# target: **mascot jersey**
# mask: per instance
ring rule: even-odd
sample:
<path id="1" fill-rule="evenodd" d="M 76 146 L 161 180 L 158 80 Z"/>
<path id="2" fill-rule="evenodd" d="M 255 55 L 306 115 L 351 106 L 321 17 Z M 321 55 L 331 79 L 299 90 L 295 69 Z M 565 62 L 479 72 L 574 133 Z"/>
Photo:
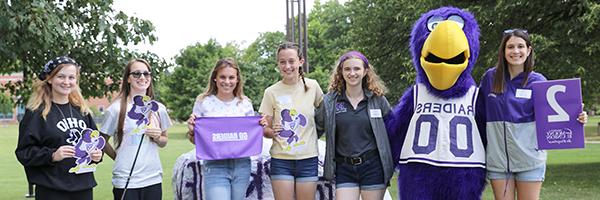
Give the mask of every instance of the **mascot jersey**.
<path id="1" fill-rule="evenodd" d="M 304 91 L 304 85 L 300 79 L 295 85 L 288 85 L 280 81 L 265 90 L 259 110 L 259 112 L 265 115 L 273 116 L 273 124 L 280 124 L 283 130 L 277 136 L 273 138 L 273 144 L 270 151 L 272 157 L 280 159 L 296 160 L 314 157 L 318 155 L 317 146 L 317 136 L 314 119 L 316 106 L 320 103 L 323 98 L 323 93 L 318 83 L 314 80 L 305 78 L 306 84 L 308 91 Z"/>
<path id="2" fill-rule="evenodd" d="M 415 87 L 410 87 L 403 95 L 398 104 L 386 118 L 386 127 L 388 131 L 392 153 L 398 161 L 398 168 L 401 174 L 398 178 L 399 199 L 439 200 L 479 200 L 485 187 L 485 151 L 483 147 L 485 142 L 485 128 L 484 109 L 475 109 L 482 101 L 471 74 L 479 53 L 479 28 L 473 15 L 460 9 L 452 7 L 442 7 L 427 12 L 418 19 L 411 32 L 410 49 L 414 66 L 417 73 Z"/>
<path id="3" fill-rule="evenodd" d="M 428 92 L 426 87 L 422 84 L 416 84 L 414 87 L 414 114 L 411 119 L 400 157 L 400 163 L 419 162 L 444 167 L 485 167 L 485 152 L 475 120 L 475 106 L 478 89 L 473 85 L 464 96 L 449 100 L 440 98 Z"/>

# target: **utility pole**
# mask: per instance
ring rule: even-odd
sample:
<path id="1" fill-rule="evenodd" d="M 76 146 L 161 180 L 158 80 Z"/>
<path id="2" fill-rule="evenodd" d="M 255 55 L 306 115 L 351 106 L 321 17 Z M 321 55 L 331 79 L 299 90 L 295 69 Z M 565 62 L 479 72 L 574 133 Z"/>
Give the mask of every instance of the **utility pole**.
<path id="1" fill-rule="evenodd" d="M 307 30 L 306 7 L 306 0 L 286 0 L 286 39 L 289 41 L 294 42 L 298 44 L 304 56 L 305 61 L 303 67 L 304 70 L 307 74 L 310 70 L 309 71 L 308 47 Z"/>

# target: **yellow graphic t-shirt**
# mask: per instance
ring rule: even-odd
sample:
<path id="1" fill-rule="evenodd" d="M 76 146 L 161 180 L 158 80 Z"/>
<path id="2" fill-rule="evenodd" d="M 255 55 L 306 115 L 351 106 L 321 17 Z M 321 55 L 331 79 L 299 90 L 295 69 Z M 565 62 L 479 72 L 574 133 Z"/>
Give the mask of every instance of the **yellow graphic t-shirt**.
<path id="1" fill-rule="evenodd" d="M 283 129 L 278 136 L 274 137 L 270 152 L 272 157 L 280 159 L 298 160 L 318 156 L 317 143 L 317 136 L 314 119 L 315 109 L 321 101 L 323 97 L 323 93 L 320 87 L 316 81 L 311 79 L 305 78 L 306 84 L 308 91 L 304 91 L 304 85 L 301 79 L 294 85 L 287 85 L 280 81 L 265 90 L 259 110 L 263 115 L 273 116 L 273 124 L 280 124 Z"/>

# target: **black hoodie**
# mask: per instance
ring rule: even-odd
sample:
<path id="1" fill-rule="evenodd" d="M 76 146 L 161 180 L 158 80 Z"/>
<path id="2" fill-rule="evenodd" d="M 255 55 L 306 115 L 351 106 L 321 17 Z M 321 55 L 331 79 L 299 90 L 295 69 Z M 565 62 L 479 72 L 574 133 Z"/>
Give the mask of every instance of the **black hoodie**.
<path id="1" fill-rule="evenodd" d="M 20 163 L 24 166 L 28 182 L 57 190 L 66 191 L 80 191 L 90 189 L 97 185 L 92 172 L 80 174 L 69 173 L 69 169 L 75 166 L 75 158 L 67 158 L 57 162 L 52 162 L 52 155 L 61 145 L 73 145 L 81 138 L 79 134 L 75 140 L 72 139 L 73 133 L 80 133 L 84 128 L 90 128 L 97 131 L 97 128 L 90 114 L 83 116 L 78 106 L 73 106 L 69 104 L 57 104 L 53 103 L 50 111 L 44 121 L 42 114 L 43 106 L 34 111 L 27 109 L 24 116 L 19 125 L 19 137 L 16 152 L 16 156 Z"/>

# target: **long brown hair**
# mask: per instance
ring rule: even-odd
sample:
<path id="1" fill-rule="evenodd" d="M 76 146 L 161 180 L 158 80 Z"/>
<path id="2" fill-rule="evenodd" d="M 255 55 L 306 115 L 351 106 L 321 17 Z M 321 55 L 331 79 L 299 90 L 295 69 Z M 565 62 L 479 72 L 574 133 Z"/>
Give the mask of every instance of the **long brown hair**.
<path id="1" fill-rule="evenodd" d="M 291 42 L 285 42 L 281 44 L 278 47 L 276 56 L 279 57 L 279 52 L 286 49 L 292 49 L 296 51 L 300 61 L 304 59 L 304 56 L 301 50 L 300 49 L 298 44 Z M 304 85 L 304 88 L 305 92 L 308 91 L 308 88 L 306 84 L 305 79 L 303 68 L 303 66 L 301 65 L 298 70 L 299 70 L 299 75 Z"/>
<path id="2" fill-rule="evenodd" d="M 80 69 L 78 66 L 71 64 L 61 64 L 56 67 L 44 80 L 38 80 L 34 81 L 32 88 L 33 88 L 33 92 L 31 97 L 28 102 L 26 108 L 27 108 L 33 111 L 43 106 L 42 116 L 45 120 L 50 111 L 52 103 L 52 88 L 49 81 L 56 76 L 58 72 L 66 66 L 72 65 L 76 67 L 76 83 L 71 92 L 68 96 L 69 103 L 80 107 L 80 111 L 83 115 L 87 115 L 91 113 L 91 112 L 84 99 L 81 93 L 81 90 L 79 86 L 80 74 Z"/>
<path id="3" fill-rule="evenodd" d="M 216 85 L 216 81 L 215 80 L 219 71 L 227 67 L 230 67 L 236 70 L 237 82 L 233 92 L 235 97 L 241 99 L 245 98 L 243 91 L 243 80 L 241 76 L 241 72 L 239 67 L 233 58 L 225 58 L 217 61 L 215 65 L 212 70 L 211 75 L 208 80 L 208 86 L 203 93 L 198 96 L 196 99 L 201 100 L 208 96 L 212 95 L 216 95 L 218 93 L 218 89 Z"/>
<path id="4" fill-rule="evenodd" d="M 527 84 L 529 75 L 533 70 L 534 64 L 534 52 L 531 41 L 529 35 L 525 30 L 519 29 L 513 29 L 505 31 L 502 41 L 499 47 L 498 54 L 498 60 L 496 66 L 496 71 L 494 77 L 492 88 L 492 93 L 500 94 L 504 92 L 505 78 L 508 68 L 508 64 L 506 60 L 505 53 L 506 44 L 508 40 L 512 37 L 518 37 L 523 39 L 526 43 L 527 48 L 531 48 L 531 51 L 524 64 L 524 78 L 522 84 L 524 86 Z"/>
<path id="5" fill-rule="evenodd" d="M 365 56 L 360 53 L 356 51 L 352 51 L 341 56 L 336 66 L 335 70 L 332 71 L 330 78 L 328 89 L 331 92 L 335 91 L 340 95 L 344 89 L 346 85 L 346 81 L 343 77 L 343 63 L 350 59 L 359 59 L 363 63 L 363 67 L 366 73 L 362 81 L 362 87 L 371 91 L 378 96 L 383 96 L 388 91 L 384 84 L 376 73 L 372 65 L 368 64 L 368 61 Z M 355 55 L 350 55 L 351 52 Z"/>
<path id="6" fill-rule="evenodd" d="M 117 133 L 115 138 L 116 148 L 119 148 L 123 138 L 123 134 L 124 121 L 126 114 L 127 105 L 128 97 L 131 91 L 131 85 L 128 81 L 128 78 L 131 72 L 131 68 L 133 64 L 138 63 L 136 62 L 143 63 L 147 67 L 150 72 L 152 72 L 152 69 L 150 65 L 145 59 L 136 58 L 129 61 L 125 68 L 123 72 L 121 87 L 119 94 L 120 102 L 120 107 L 117 130 Z M 154 99 L 153 84 L 152 79 L 149 86 L 146 91 L 146 95 Z"/>

